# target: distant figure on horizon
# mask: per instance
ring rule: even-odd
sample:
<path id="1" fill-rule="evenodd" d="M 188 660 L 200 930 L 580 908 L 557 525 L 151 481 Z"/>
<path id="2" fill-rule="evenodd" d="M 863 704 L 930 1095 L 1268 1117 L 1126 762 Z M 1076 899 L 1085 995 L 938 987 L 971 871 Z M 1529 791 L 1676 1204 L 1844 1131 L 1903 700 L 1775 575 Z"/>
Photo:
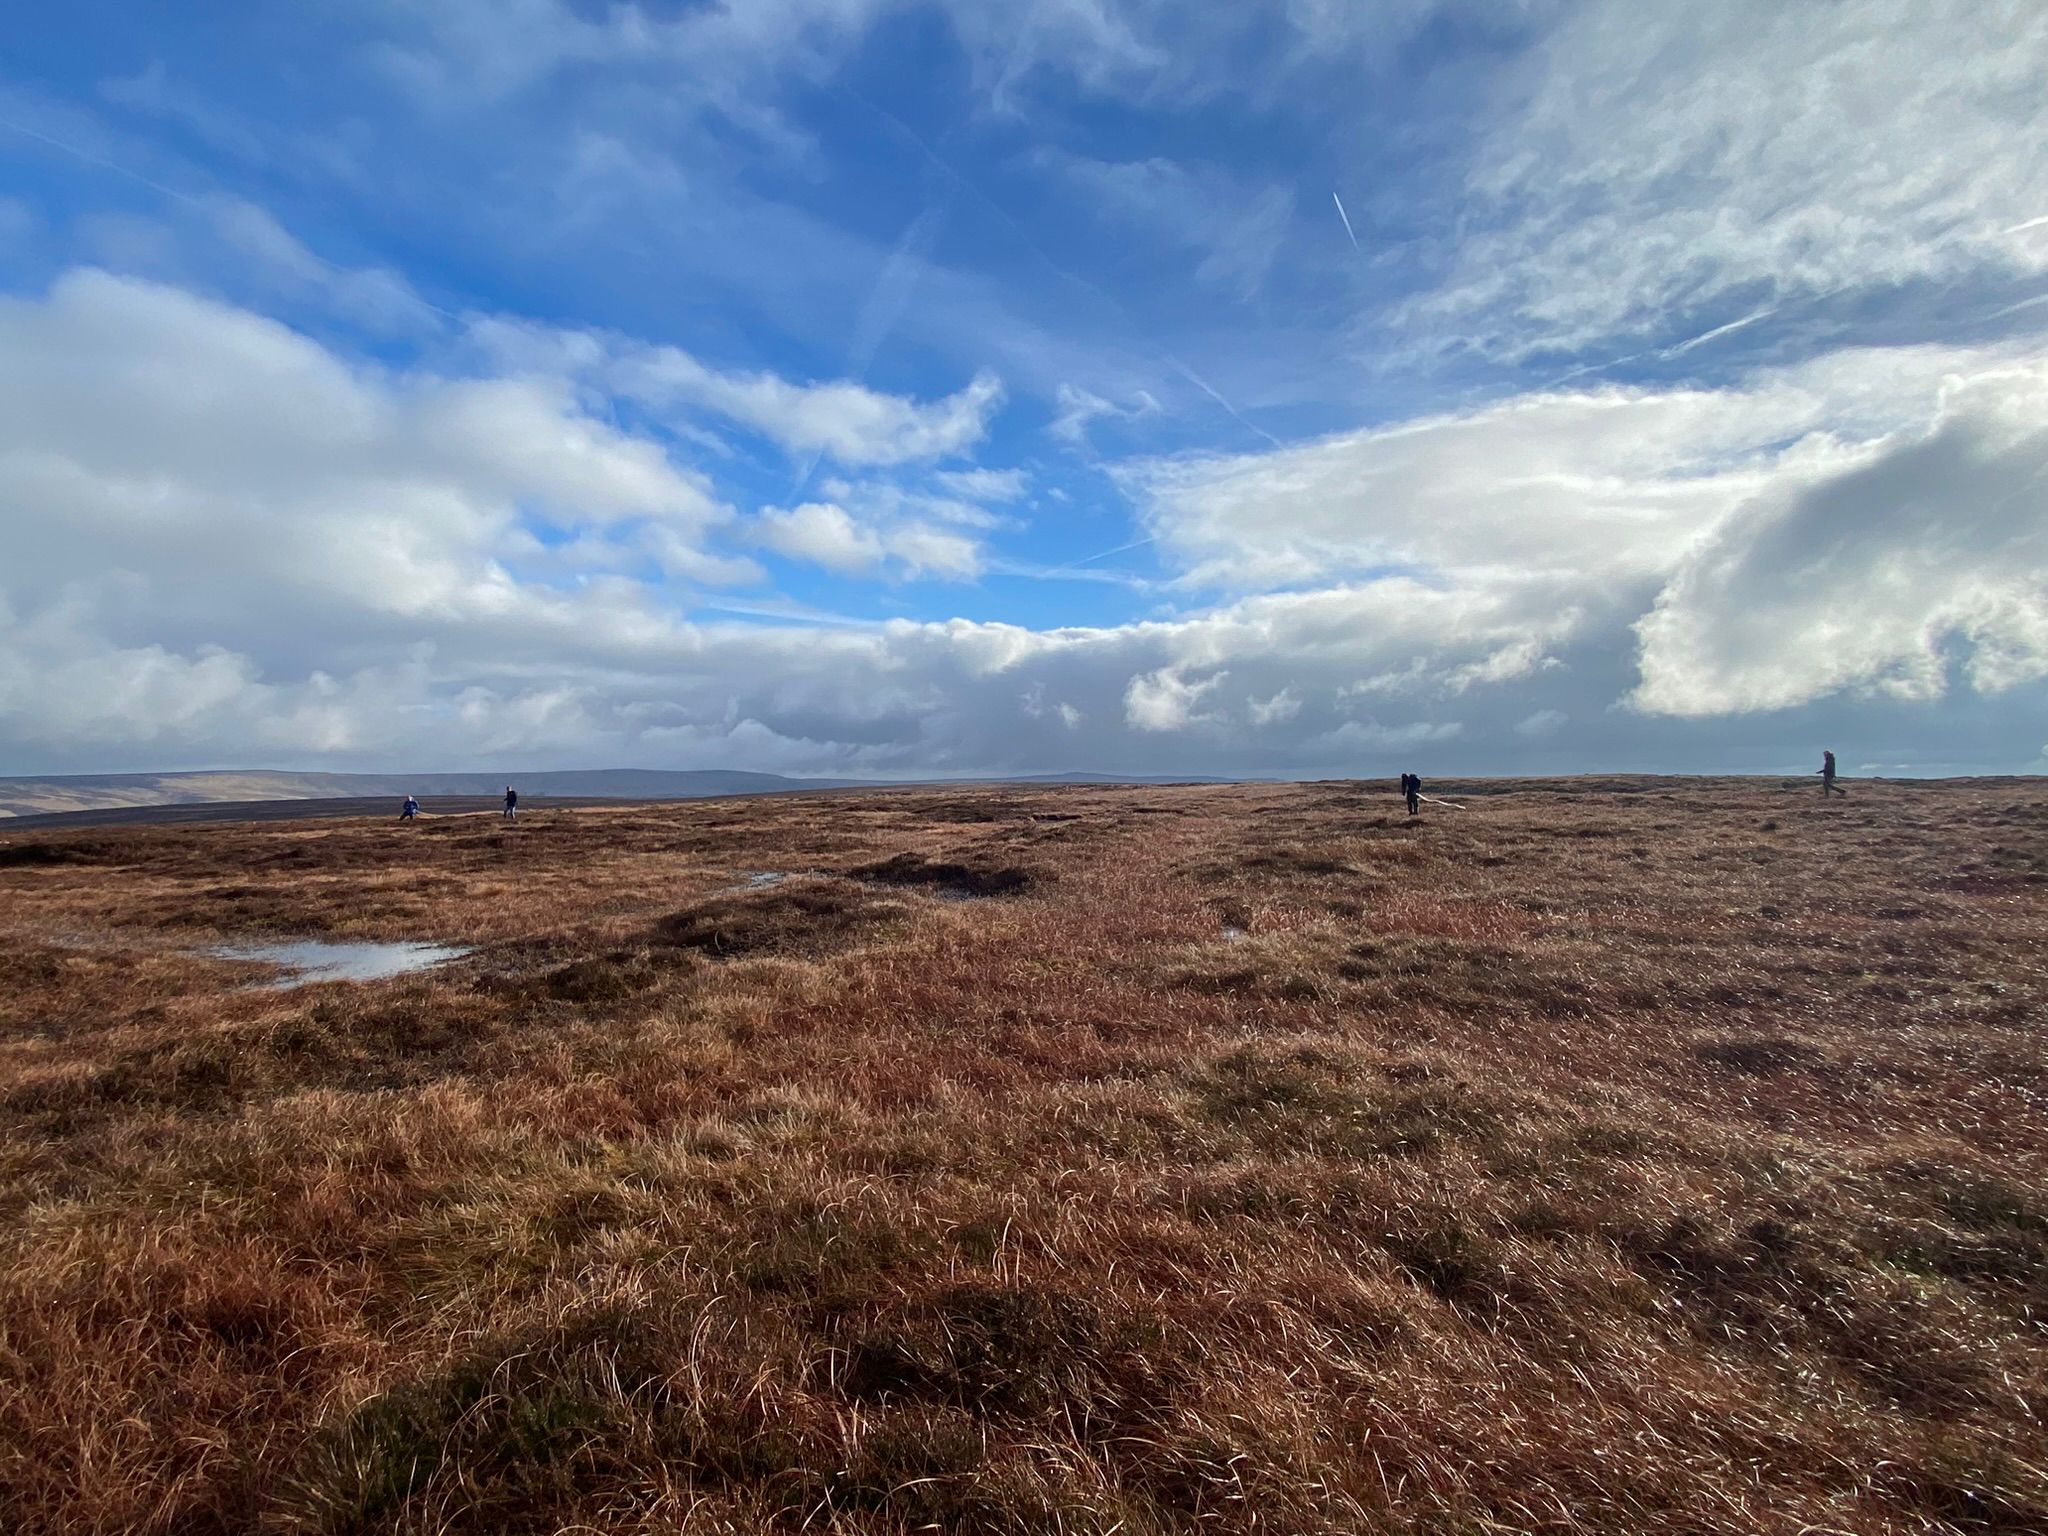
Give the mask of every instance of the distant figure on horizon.
<path id="1" fill-rule="evenodd" d="M 417 799 L 412 795 L 408 794 L 404 800 L 401 815 L 401 820 L 410 821 L 418 817 L 420 808 Z"/>
<path id="2" fill-rule="evenodd" d="M 1837 772 L 1835 754 L 1830 750 L 1824 750 L 1824 760 L 1822 768 L 1818 772 L 1822 780 L 1822 791 L 1824 800 L 1831 792 L 1846 797 L 1847 792 L 1836 783 Z"/>
<path id="3" fill-rule="evenodd" d="M 1405 798 L 1408 814 L 1412 816 L 1419 814 L 1422 782 L 1418 776 L 1411 773 L 1404 772 L 1402 776 L 1402 790 Z"/>
<path id="4" fill-rule="evenodd" d="M 505 790 L 503 815 L 506 820 L 516 820 L 518 800 L 517 792 L 513 787 L 508 785 Z"/>

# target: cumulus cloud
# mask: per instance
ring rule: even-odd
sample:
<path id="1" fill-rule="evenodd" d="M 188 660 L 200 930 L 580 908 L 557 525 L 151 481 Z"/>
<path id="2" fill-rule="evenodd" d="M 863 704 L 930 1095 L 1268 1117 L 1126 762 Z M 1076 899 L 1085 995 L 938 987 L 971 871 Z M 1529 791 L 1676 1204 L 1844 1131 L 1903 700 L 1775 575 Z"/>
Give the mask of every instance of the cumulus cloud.
<path id="1" fill-rule="evenodd" d="M 860 527 L 841 507 L 826 503 L 808 503 L 788 509 L 765 508 L 758 518 L 758 535 L 764 545 L 788 556 L 845 572 L 865 572 L 880 562 L 885 553 L 881 540 L 869 529 Z"/>
<path id="2" fill-rule="evenodd" d="M 790 558 L 815 564 L 849 575 L 866 574 L 888 563 L 907 580 L 928 576 L 962 580 L 974 578 L 983 566 L 978 542 L 950 530 L 915 521 L 893 522 L 878 526 L 861 522 L 838 504 L 813 502 L 786 509 L 764 508 L 754 523 L 755 535 L 763 545 Z"/>
<path id="3" fill-rule="evenodd" d="M 1936 347 L 1843 352 L 1800 367 L 1758 373 L 1729 387 L 1611 388 L 1536 393 L 1471 410 L 1330 437 L 1264 454 L 1188 457 L 1130 465 L 1122 472 L 1162 547 L 1185 564 L 1189 584 L 1258 589 L 1378 570 L 1494 572 L 1506 581 L 1575 574 L 1589 587 L 1636 581 L 1668 571 L 1687 543 L 1777 476 L 1828 458 L 1841 438 L 1872 440 L 1931 416 L 1945 374 L 1994 362 L 1996 358 Z"/>
<path id="4" fill-rule="evenodd" d="M 1347 698 L 1407 693 L 1449 697 L 1527 681 L 1613 645 L 1632 624 L 1641 674 L 1628 700 L 1644 711 L 1692 716 L 1785 708 L 1859 689 L 1929 700 L 1960 682 L 1986 693 L 2044 676 L 2048 610 L 2040 573 L 2048 567 L 2048 440 L 2041 432 L 2047 359 L 1989 351 L 1901 348 L 1835 354 L 1804 366 L 1760 372 L 1732 387 L 1554 393 L 1258 455 L 1163 460 L 1128 472 L 1161 549 L 1185 566 L 1185 584 L 1228 589 L 1358 583 L 1344 601 L 1354 620 L 1373 606 L 1411 653 L 1344 685 Z M 1272 599 L 1248 599 L 1232 612 L 1253 613 Z M 1304 590 L 1297 621 L 1319 597 Z"/>
<path id="5" fill-rule="evenodd" d="M 186 727 L 229 708 L 231 685 L 268 684 L 266 660 L 304 659 L 304 679 L 342 661 L 379 662 L 392 645 L 460 642 L 536 663 L 568 640 L 596 652 L 675 638 L 674 621 L 587 573 L 562 574 L 550 551 L 581 530 L 660 536 L 716 569 L 703 541 L 732 515 L 700 477 L 531 381 L 387 374 L 353 367 L 285 326 L 174 290 L 88 271 L 68 275 L 42 300 L 0 300 L 0 487 L 8 528 L 0 597 L 9 606 L 15 730 L 91 734 L 78 709 L 129 720 L 133 736 Z M 81 691 L 57 683 L 81 667 L 103 673 L 107 686 Z"/>
<path id="6" fill-rule="evenodd" d="M 1155 460 L 1126 476 L 1187 606 L 1130 622 L 1046 629 L 992 622 L 708 622 L 645 570 L 649 558 L 695 582 L 750 574 L 732 540 L 861 575 L 972 575 L 983 558 L 974 525 L 933 517 L 870 482 L 744 520 L 673 450 L 620 428 L 555 370 L 457 375 L 357 364 L 268 319 L 156 285 L 80 272 L 36 300 L 0 301 L 0 735 L 20 769 L 222 763 L 665 763 L 873 773 L 1189 769 L 1363 773 L 1500 766 L 1510 752 L 1675 767 L 1647 746 L 1706 718 L 1716 750 L 1755 753 L 1788 728 L 1764 715 L 1887 690 L 1979 732 L 1969 702 L 2036 688 L 2048 672 L 2042 588 L 2048 361 L 2000 351 L 1884 349 L 1757 373 L 1727 387 L 1556 392 L 1256 455 Z M 1022 482 L 965 470 L 942 494 L 1001 500 Z"/>
<path id="7" fill-rule="evenodd" d="M 980 372 L 957 393 L 929 403 L 914 402 L 844 381 L 799 385 L 768 373 L 734 374 L 711 369 L 676 348 L 658 348 L 623 360 L 612 381 L 619 393 L 650 404 L 685 403 L 699 404 L 760 433 L 796 454 L 824 454 L 850 465 L 884 465 L 953 456 L 981 441 L 1005 394 L 993 372 Z"/>
<path id="8" fill-rule="evenodd" d="M 1995 693 L 2048 675 L 2048 403 L 2048 364 L 2034 363 L 1954 380 L 1942 393 L 1938 414 L 1925 429 L 1872 443 L 1829 473 L 1799 478 L 1758 494 L 1691 551 L 1640 623 L 1642 680 L 1632 699 L 1644 710 L 1694 716 L 1777 709 L 1853 688 L 1924 702 L 1945 692 L 1954 673 L 1980 692 Z"/>
<path id="9" fill-rule="evenodd" d="M 548 327 L 494 316 L 477 318 L 470 328 L 470 341 L 482 355 L 500 366 L 542 376 L 570 379 L 661 413 L 692 409 L 712 412 L 775 443 L 799 460 L 827 456 L 852 467 L 890 466 L 957 456 L 980 442 L 1006 397 L 999 378 L 984 369 L 953 395 L 921 402 L 842 380 L 802 384 L 765 372 L 732 372 L 713 368 L 679 347 L 651 345 L 613 334 Z"/>
<path id="10" fill-rule="evenodd" d="M 1269 698 L 1263 699 L 1252 698 L 1248 702 L 1248 716 L 1254 726 L 1263 727 L 1292 720 L 1300 713 L 1302 698 L 1293 686 L 1289 685 Z"/>
<path id="11" fill-rule="evenodd" d="M 1125 713 L 1128 723 L 1135 729 L 1154 732 L 1178 731 L 1205 717 L 1196 713 L 1195 707 L 1204 695 L 1221 685 L 1228 675 L 1220 672 L 1199 681 L 1191 680 L 1179 667 L 1169 667 L 1132 678 L 1125 693 Z"/>

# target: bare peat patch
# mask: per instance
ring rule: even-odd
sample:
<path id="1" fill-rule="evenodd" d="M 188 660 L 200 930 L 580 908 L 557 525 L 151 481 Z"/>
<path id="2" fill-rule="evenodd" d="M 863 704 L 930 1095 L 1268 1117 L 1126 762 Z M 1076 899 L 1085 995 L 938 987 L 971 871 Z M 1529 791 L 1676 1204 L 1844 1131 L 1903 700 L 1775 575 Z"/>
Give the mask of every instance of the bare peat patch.
<path id="1" fill-rule="evenodd" d="M 823 954 L 848 947 L 907 915 L 904 907 L 850 881 L 829 878 L 793 880 L 769 886 L 725 892 L 668 916 L 656 926 L 660 942 L 723 957 L 776 954 Z"/>
<path id="2" fill-rule="evenodd" d="M 848 872 L 853 878 L 875 884 L 923 888 L 938 896 L 962 899 L 1021 895 L 1040 879 L 1035 872 L 1022 866 L 980 861 L 974 863 L 932 860 L 907 852 L 876 863 L 860 866 Z"/>

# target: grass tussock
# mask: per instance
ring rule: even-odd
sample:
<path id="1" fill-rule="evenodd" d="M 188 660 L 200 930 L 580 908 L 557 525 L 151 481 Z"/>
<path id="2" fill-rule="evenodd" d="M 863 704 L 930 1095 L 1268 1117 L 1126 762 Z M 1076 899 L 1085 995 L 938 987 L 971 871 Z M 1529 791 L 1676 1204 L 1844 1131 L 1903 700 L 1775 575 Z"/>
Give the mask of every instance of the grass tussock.
<path id="1" fill-rule="evenodd" d="M 1353 785 L 935 790 L 381 824 L 305 822 L 0 835 L 0 1528 L 27 1533 L 839 1532 L 1317 1533 L 1535 1530 L 1920 1533 L 2048 1530 L 2048 1158 L 2043 790 L 2026 782 L 1870 787 L 1847 806 L 1757 783 L 1622 780 L 1460 786 L 1464 813 L 1406 819 L 1392 793 Z M 453 965 L 390 981 L 263 988 L 205 946 L 262 934 L 432 940 L 475 947 Z"/>

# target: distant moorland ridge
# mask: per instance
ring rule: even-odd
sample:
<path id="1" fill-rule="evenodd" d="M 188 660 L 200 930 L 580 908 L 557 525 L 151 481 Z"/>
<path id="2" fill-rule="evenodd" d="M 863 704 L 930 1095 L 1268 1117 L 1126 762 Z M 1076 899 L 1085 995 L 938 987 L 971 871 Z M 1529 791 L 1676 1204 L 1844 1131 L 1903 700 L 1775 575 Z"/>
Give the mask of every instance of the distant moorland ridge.
<path id="1" fill-rule="evenodd" d="M 439 797 L 496 796 L 511 782 L 527 797 L 673 799 L 855 787 L 884 787 L 887 781 L 799 776 L 724 769 L 676 770 L 614 769 L 409 774 L 306 772 L 255 769 L 125 774 L 0 777 L 0 818 L 136 807 L 286 800 L 331 800 L 413 794 Z M 1070 773 L 1024 776 L 1019 782 L 1225 782 L 1198 776 L 1144 778 L 1106 774 Z"/>
<path id="2" fill-rule="evenodd" d="M 137 806 L 271 800 L 320 799 L 414 794 L 444 796 L 489 795 L 501 792 L 509 780 L 503 773 L 388 774 L 226 770 L 194 772 L 0 778 L 0 817 Z M 587 797 L 674 798 L 845 786 L 857 781 L 842 779 L 801 779 L 777 774 L 724 770 L 619 770 L 547 771 L 509 776 L 524 794 Z"/>

